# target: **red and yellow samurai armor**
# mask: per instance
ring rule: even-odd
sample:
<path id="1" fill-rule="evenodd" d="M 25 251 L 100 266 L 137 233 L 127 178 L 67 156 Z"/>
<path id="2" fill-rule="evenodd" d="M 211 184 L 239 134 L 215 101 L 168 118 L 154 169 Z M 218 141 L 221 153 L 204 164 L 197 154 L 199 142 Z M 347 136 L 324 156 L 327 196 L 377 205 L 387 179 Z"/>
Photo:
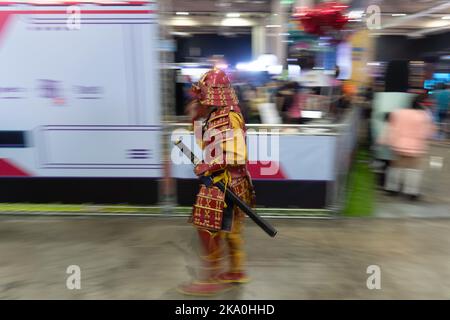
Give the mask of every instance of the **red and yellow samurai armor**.
<path id="1" fill-rule="evenodd" d="M 215 181 L 221 180 L 229 188 L 244 201 L 253 206 L 254 194 L 251 180 L 246 167 L 247 153 L 245 138 L 245 123 L 238 105 L 238 100 L 228 77 L 222 70 L 214 69 L 207 72 L 193 88 L 197 101 L 199 109 L 204 108 L 203 117 L 207 119 L 202 123 L 201 134 L 196 134 L 197 142 L 201 144 L 204 154 L 204 161 L 196 166 L 195 171 L 196 175 L 211 175 Z M 248 280 L 244 270 L 244 258 L 242 233 L 244 213 L 225 198 L 224 193 L 214 186 L 210 187 L 201 184 L 193 209 L 190 221 L 197 228 L 202 248 L 203 269 L 199 280 L 180 287 L 180 291 L 186 294 L 201 295 L 209 295 L 218 293 L 231 287 L 232 283 L 243 283 Z M 225 273 L 223 269 L 226 246 L 228 247 L 229 259 L 229 268 Z"/>

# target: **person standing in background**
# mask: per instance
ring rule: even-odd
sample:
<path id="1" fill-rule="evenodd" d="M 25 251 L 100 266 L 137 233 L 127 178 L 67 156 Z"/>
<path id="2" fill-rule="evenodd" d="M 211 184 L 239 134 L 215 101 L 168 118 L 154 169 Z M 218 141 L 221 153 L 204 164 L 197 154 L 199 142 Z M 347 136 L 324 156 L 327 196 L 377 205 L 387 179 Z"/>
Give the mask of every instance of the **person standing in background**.
<path id="1" fill-rule="evenodd" d="M 422 173 L 421 165 L 423 158 L 427 151 L 427 140 L 431 138 L 434 132 L 434 127 L 432 119 L 428 113 L 424 110 L 424 103 L 427 97 L 425 93 L 416 97 L 411 108 L 397 110 L 389 114 L 389 121 L 386 131 L 381 136 L 378 142 L 389 146 L 394 154 L 394 158 L 391 165 L 388 169 L 385 185 L 385 190 L 393 194 L 397 194 L 401 191 L 412 199 L 416 199 L 420 194 L 420 184 Z"/>
<path id="2" fill-rule="evenodd" d="M 436 118 L 439 128 L 439 139 L 447 139 L 447 130 L 446 132 L 447 121 L 450 105 L 450 83 L 445 84 L 447 85 L 441 84 L 439 89 L 434 92 L 433 94 L 435 102 L 436 112 Z"/>

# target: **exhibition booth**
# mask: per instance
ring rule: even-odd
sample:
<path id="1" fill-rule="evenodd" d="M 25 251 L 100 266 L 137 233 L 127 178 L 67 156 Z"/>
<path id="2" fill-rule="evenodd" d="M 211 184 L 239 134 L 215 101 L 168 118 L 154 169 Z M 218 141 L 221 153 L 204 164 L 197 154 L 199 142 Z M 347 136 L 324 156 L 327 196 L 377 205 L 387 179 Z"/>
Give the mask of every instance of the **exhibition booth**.
<path id="1" fill-rule="evenodd" d="M 248 163 L 248 169 L 258 194 L 257 207 L 274 208 L 319 209 L 334 211 L 340 209 L 343 203 L 346 179 L 357 140 L 359 109 L 348 111 L 339 123 L 329 124 L 287 125 L 273 125 L 253 124 L 247 125 Z M 197 190 L 198 181 L 193 172 L 192 167 L 188 160 L 182 157 L 178 150 L 172 149 L 170 168 L 171 175 L 176 181 L 176 199 L 178 205 L 187 206 L 191 204 Z M 172 125 L 170 130 L 171 134 L 170 138 L 172 142 L 181 139 L 201 159 L 203 154 L 195 141 L 193 132 L 189 130 L 191 125 L 181 123 Z"/>
<path id="2" fill-rule="evenodd" d="M 0 165 L 0 202 L 114 203 L 148 205 L 191 206 L 198 184 L 190 163 L 176 162 L 172 156 L 178 152 L 172 142 L 180 137 L 201 157 L 201 153 L 190 131 L 185 110 L 189 88 L 203 72 L 214 66 L 223 69 L 229 74 L 238 93 L 242 109 L 248 111 L 248 167 L 258 194 L 258 206 L 268 208 L 314 209 L 336 211 L 341 208 L 345 197 L 346 180 L 357 141 L 360 112 L 351 98 L 360 95 L 358 89 L 368 87 L 371 77 L 375 77 L 375 83 L 383 77 L 383 62 L 373 62 L 374 43 L 369 30 L 356 28 L 363 22 L 350 21 L 347 6 L 332 3 L 290 12 L 284 30 L 285 61 L 280 61 L 276 54 L 261 54 L 252 60 L 231 65 L 216 57 L 193 63 L 178 63 L 170 58 L 177 49 L 156 3 L 147 1 L 123 1 L 115 4 L 80 1 L 75 9 L 67 4 L 15 2 L 0 3 L 0 69 L 8 71 L 0 73 Z M 385 108 L 402 107 L 411 102 L 411 95 L 387 93 L 375 94 L 373 130 L 381 130 Z M 426 64 L 415 64 L 411 74 L 420 88 L 426 75 Z M 269 31 L 278 28 L 271 24 L 266 26 Z M 434 82 L 449 74 L 440 73 Z"/>

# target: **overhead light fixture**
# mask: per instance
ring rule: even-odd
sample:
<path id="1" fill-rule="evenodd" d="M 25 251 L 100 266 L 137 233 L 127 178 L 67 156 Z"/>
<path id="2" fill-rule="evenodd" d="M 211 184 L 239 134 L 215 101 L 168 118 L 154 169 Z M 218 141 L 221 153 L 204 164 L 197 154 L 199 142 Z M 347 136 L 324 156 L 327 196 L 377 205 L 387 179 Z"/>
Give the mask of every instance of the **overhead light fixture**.
<path id="1" fill-rule="evenodd" d="M 219 2 L 214 5 L 217 7 L 222 7 L 220 8 L 230 7 L 231 5 L 231 3 L 225 2 Z"/>
<path id="2" fill-rule="evenodd" d="M 245 27 L 248 26 L 252 26 L 252 22 L 249 20 L 241 18 L 226 18 L 222 20 L 220 24 L 222 26 L 228 26 L 232 27 L 237 26 Z"/>
<path id="3" fill-rule="evenodd" d="M 395 13 L 390 16 L 395 17 L 406 16 L 406 14 L 404 13 Z"/>
<path id="4" fill-rule="evenodd" d="M 182 15 L 186 16 L 189 15 L 189 12 L 176 12 L 176 15 Z"/>
<path id="5" fill-rule="evenodd" d="M 264 26 L 267 28 L 280 28 L 281 26 L 282 25 L 274 24 L 271 24 L 269 25 Z"/>
<path id="6" fill-rule="evenodd" d="M 238 18 L 240 17 L 240 13 L 228 13 L 227 12 L 226 17 L 231 18 Z"/>
<path id="7" fill-rule="evenodd" d="M 405 17 L 402 19 L 393 19 L 391 23 L 383 24 L 382 29 L 386 29 L 396 27 L 405 23 L 406 20 L 411 21 L 415 19 L 423 17 L 431 14 L 440 12 L 444 12 L 450 8 L 450 1 L 445 1 L 444 3 L 416 13 L 409 14 Z"/>
<path id="8" fill-rule="evenodd" d="M 362 10 L 353 10 L 355 11 L 350 11 L 348 14 L 348 18 L 351 19 L 359 19 L 363 17 L 364 13 L 364 11 Z"/>
<path id="9" fill-rule="evenodd" d="M 190 18 L 191 17 L 174 17 L 168 21 L 168 25 L 175 26 L 183 27 L 188 26 L 197 26 L 199 25 L 198 21 L 195 20 Z"/>
<path id="10" fill-rule="evenodd" d="M 432 21 L 425 26 L 428 28 L 435 28 L 448 27 L 450 24 L 450 22 L 448 21 L 434 20 Z"/>
<path id="11" fill-rule="evenodd" d="M 450 15 L 446 15 L 448 16 L 443 16 L 442 19 L 446 20 L 450 20 Z"/>
<path id="12" fill-rule="evenodd" d="M 170 33 L 175 36 L 187 37 L 191 36 L 191 34 L 187 32 L 179 32 L 175 31 Z"/>

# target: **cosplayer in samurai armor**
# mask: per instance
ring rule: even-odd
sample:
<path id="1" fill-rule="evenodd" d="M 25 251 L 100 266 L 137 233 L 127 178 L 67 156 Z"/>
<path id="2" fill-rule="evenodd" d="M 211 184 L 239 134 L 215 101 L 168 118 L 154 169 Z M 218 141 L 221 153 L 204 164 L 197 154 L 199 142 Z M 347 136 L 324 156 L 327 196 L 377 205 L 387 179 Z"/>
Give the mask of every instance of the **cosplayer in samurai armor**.
<path id="1" fill-rule="evenodd" d="M 204 159 L 201 163 L 196 165 L 194 171 L 197 176 L 206 175 L 211 175 L 215 181 L 221 181 L 241 199 L 250 205 L 254 205 L 254 193 L 252 183 L 246 167 L 247 151 L 245 140 L 245 123 L 238 105 L 238 99 L 225 72 L 218 69 L 212 69 L 203 75 L 199 82 L 191 88 L 195 98 L 188 108 L 195 110 L 193 115 L 194 129 L 197 141 L 203 149 Z M 224 194 L 215 186 L 208 187 L 202 184 L 196 199 L 190 221 L 197 229 L 201 245 L 202 271 L 198 280 L 179 287 L 179 291 L 185 294 L 198 295 L 213 295 L 230 288 L 234 284 L 247 282 L 248 278 L 244 270 L 244 258 L 242 233 L 244 213 L 234 205 L 225 199 Z M 225 250 L 228 246 L 229 260 L 229 269 L 224 269 Z M 197 121 L 204 118 L 203 122 Z"/>

